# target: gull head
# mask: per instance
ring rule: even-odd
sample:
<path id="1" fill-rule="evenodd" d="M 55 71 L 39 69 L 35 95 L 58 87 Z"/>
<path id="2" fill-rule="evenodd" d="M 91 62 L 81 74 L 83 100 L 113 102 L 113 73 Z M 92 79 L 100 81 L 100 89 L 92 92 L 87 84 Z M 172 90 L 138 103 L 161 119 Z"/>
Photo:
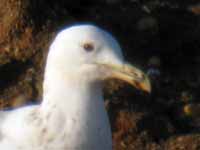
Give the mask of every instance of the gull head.
<path id="1" fill-rule="evenodd" d="M 71 80 L 84 80 L 88 82 L 96 82 L 103 81 L 109 78 L 114 78 L 122 80 L 127 82 L 137 88 L 149 92 L 151 91 L 151 88 L 149 80 L 146 74 L 132 65 L 124 61 L 124 60 L 120 46 L 116 39 L 110 34 L 102 29 L 93 25 L 78 25 L 70 27 L 63 30 L 58 34 L 50 47 L 50 50 L 48 55 L 47 60 L 46 72 L 55 73 L 67 77 Z"/>

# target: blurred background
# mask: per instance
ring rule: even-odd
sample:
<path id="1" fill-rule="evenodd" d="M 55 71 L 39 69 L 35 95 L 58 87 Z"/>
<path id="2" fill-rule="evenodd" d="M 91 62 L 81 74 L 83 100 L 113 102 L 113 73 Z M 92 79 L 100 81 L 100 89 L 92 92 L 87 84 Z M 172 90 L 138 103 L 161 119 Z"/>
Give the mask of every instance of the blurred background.
<path id="1" fill-rule="evenodd" d="M 52 0 L 0 0 L 0 106 L 2 110 L 6 110 L 18 107 L 27 104 L 38 102 L 42 99 L 42 88 L 43 74 L 47 52 L 50 44 L 58 31 L 70 25 L 81 23 L 92 23 L 112 33 L 117 39 L 121 45 L 126 59 L 145 71 L 151 79 L 153 89 L 151 94 L 142 93 L 119 81 L 109 81 L 105 83 L 105 104 L 108 111 L 112 126 L 114 149 L 117 150 L 200 150 L 200 2 L 193 0 L 98 0 L 67 0 L 60 0 L 56 1 Z"/>

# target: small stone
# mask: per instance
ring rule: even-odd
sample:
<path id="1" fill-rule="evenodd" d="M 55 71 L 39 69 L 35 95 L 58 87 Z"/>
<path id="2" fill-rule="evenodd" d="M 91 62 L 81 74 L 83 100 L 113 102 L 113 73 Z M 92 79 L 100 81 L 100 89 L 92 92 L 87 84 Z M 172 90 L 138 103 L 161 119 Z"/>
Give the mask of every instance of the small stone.
<path id="1" fill-rule="evenodd" d="M 141 31 L 148 30 L 157 29 L 158 25 L 157 20 L 154 18 L 150 16 L 146 17 L 145 17 L 139 20 L 137 24 L 138 31 L 139 30 L 143 30 Z M 145 6 L 146 10 L 147 11 L 151 11 L 149 10 L 148 10 Z"/>
<path id="2" fill-rule="evenodd" d="M 200 104 L 188 104 L 184 106 L 183 109 L 184 112 L 186 116 L 195 118 L 200 116 Z"/>
<path id="3" fill-rule="evenodd" d="M 148 64 L 150 66 L 160 67 L 161 65 L 161 61 L 159 57 L 157 56 L 153 56 L 149 59 Z"/>
<path id="4" fill-rule="evenodd" d="M 184 102 L 188 102 L 193 100 L 193 98 L 192 94 L 186 91 L 183 91 L 181 94 L 181 100 Z"/>

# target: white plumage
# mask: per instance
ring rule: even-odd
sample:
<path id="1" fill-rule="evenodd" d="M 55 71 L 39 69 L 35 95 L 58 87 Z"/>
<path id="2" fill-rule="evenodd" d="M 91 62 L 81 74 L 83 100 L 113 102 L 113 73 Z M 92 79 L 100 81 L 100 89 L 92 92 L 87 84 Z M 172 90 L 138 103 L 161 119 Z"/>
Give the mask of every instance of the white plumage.
<path id="1" fill-rule="evenodd" d="M 107 114 L 104 106 L 102 92 L 102 81 L 107 78 L 114 77 L 119 78 L 123 78 L 137 87 L 141 83 L 147 85 L 147 79 L 137 68 L 127 69 L 123 59 L 120 47 L 114 38 L 108 33 L 92 25 L 78 25 L 67 28 L 59 33 L 50 47 L 46 65 L 43 87 L 43 100 L 40 105 L 23 107 L 10 111 L 4 111 L 0 112 L 0 149 L 3 150 L 112 150 L 112 142 L 110 126 Z M 145 90 L 150 90 L 149 85 Z M 136 73 L 132 73 L 133 69 Z M 121 68 L 125 69 L 123 72 Z"/>

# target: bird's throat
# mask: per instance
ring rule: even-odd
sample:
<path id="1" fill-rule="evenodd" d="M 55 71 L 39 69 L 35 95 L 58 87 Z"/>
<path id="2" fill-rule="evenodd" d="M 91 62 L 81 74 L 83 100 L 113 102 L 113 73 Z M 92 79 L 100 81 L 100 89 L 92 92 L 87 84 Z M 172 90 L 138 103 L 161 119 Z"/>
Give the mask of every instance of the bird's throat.
<path id="1" fill-rule="evenodd" d="M 46 115 L 51 114 L 49 121 L 50 124 L 53 124 L 58 126 L 57 128 L 53 128 L 59 131 L 54 131 L 54 133 L 60 133 L 60 132 L 64 133 L 66 137 L 72 137 L 69 139 L 71 140 L 67 139 L 71 147 L 66 148 L 79 148 L 83 147 L 92 149 L 96 149 L 95 145 L 101 145 L 107 147 L 100 147 L 101 149 L 108 148 L 112 146 L 111 141 L 111 136 L 110 125 L 108 120 L 108 116 L 105 109 L 103 100 L 102 89 L 101 83 L 88 82 L 87 80 L 82 79 L 72 80 L 68 80 L 60 78 L 56 78 L 56 80 L 50 80 L 49 81 L 47 77 L 44 82 L 44 96 L 42 105 L 41 109 Z"/>

